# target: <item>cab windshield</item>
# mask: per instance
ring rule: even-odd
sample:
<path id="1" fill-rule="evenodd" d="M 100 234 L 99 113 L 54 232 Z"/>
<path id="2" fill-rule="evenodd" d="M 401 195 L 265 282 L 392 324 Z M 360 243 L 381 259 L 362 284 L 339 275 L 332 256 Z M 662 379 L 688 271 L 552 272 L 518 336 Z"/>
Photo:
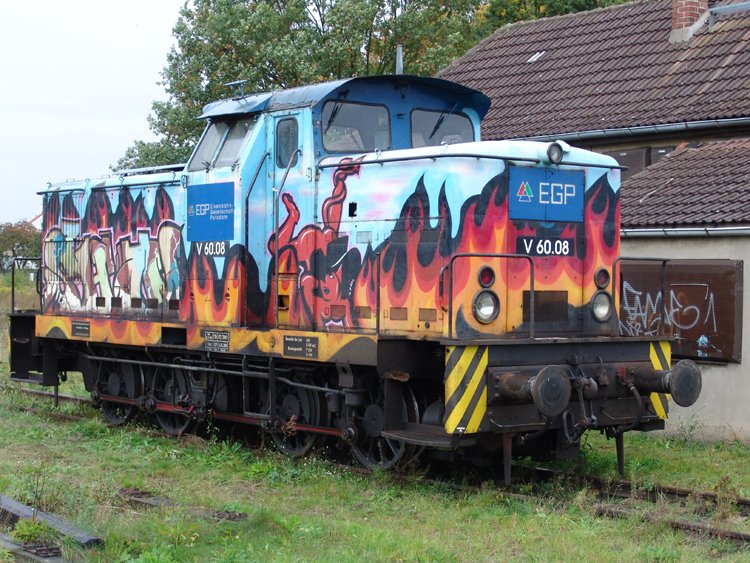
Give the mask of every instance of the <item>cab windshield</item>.
<path id="1" fill-rule="evenodd" d="M 321 116 L 323 145 L 327 152 L 370 152 L 376 149 L 387 150 L 391 144 L 389 112 L 385 106 L 339 101 L 329 101 L 324 105 Z"/>
<path id="2" fill-rule="evenodd" d="M 256 117 L 249 117 L 232 123 L 223 121 L 213 122 L 206 131 L 193 155 L 188 167 L 190 172 L 229 166 L 233 165 L 237 158 L 246 138 L 248 138 L 256 121 Z"/>
<path id="3" fill-rule="evenodd" d="M 411 115 L 411 136 L 412 148 L 468 142 L 474 141 L 474 133 L 471 121 L 467 116 L 449 111 L 419 110 L 414 110 Z"/>

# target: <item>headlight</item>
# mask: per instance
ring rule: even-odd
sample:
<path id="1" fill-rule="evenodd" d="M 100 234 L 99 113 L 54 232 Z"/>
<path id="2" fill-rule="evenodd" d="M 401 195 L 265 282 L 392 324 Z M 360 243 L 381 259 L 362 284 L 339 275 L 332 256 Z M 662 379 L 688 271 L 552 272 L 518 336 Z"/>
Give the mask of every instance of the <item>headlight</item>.
<path id="1" fill-rule="evenodd" d="M 485 290 L 479 292 L 475 297 L 473 303 L 473 314 L 478 321 L 484 324 L 490 323 L 498 316 L 500 307 L 498 297 L 491 291 Z"/>
<path id="2" fill-rule="evenodd" d="M 601 322 L 606 322 L 609 318 L 611 314 L 612 306 L 611 298 L 608 293 L 601 291 L 595 294 L 591 301 L 591 312 L 596 321 Z"/>
<path id="3" fill-rule="evenodd" d="M 553 143 L 548 146 L 547 153 L 548 158 L 551 163 L 555 164 L 559 164 L 562 160 L 564 155 L 561 147 L 557 143 Z"/>
<path id="4" fill-rule="evenodd" d="M 563 141 L 558 140 L 548 145 L 546 153 L 548 161 L 553 164 L 559 164 L 563 160 L 564 154 L 569 152 L 571 149 L 570 145 L 569 145 Z"/>

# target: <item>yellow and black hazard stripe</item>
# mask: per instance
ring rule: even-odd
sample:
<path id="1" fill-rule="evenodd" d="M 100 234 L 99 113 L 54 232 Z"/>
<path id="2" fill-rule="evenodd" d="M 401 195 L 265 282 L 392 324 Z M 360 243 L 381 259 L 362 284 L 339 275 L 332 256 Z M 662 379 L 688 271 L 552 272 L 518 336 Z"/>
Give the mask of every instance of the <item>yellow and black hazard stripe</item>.
<path id="1" fill-rule="evenodd" d="M 487 407 L 487 381 L 485 373 L 488 361 L 488 346 L 448 346 L 446 353 L 445 386 L 445 429 L 450 434 L 476 433 L 486 413 Z"/>
<path id="2" fill-rule="evenodd" d="M 671 344 L 667 341 L 653 342 L 650 345 L 650 359 L 652 366 L 655 370 L 669 370 L 671 367 Z M 659 418 L 666 420 L 668 416 L 669 408 L 669 394 L 659 393 L 654 392 L 650 394 L 650 399 L 656 413 Z"/>

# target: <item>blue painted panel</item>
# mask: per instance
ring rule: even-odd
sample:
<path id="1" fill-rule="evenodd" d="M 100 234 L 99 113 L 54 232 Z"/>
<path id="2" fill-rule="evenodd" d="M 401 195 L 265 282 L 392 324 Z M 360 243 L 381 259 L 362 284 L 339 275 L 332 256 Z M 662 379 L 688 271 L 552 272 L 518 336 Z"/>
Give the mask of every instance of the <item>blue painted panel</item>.
<path id="1" fill-rule="evenodd" d="M 187 238 L 191 242 L 229 240 L 234 239 L 234 217 L 235 213 L 234 182 L 224 182 L 211 184 L 194 185 L 188 187 Z"/>
<path id="2" fill-rule="evenodd" d="M 510 171 L 509 186 L 509 218 L 513 220 L 523 220 L 577 222 L 583 222 L 584 173 L 580 171 L 559 170 L 525 167 L 512 167 Z"/>

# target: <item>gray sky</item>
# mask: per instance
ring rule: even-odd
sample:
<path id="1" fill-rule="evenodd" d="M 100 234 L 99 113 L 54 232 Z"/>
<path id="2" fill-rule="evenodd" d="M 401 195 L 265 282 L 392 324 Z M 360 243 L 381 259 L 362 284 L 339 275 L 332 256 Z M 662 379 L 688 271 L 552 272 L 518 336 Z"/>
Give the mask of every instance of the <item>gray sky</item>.
<path id="1" fill-rule="evenodd" d="M 0 172 L 0 222 L 30 219 L 41 211 L 41 197 L 35 194 L 50 182 L 103 176 L 135 139 L 153 140 L 146 121 L 153 100 L 165 98 L 163 88 L 157 85 L 173 40 L 171 32 L 184 0 L 132 0 L 115 2 L 111 0 L 0 0 Z"/>

